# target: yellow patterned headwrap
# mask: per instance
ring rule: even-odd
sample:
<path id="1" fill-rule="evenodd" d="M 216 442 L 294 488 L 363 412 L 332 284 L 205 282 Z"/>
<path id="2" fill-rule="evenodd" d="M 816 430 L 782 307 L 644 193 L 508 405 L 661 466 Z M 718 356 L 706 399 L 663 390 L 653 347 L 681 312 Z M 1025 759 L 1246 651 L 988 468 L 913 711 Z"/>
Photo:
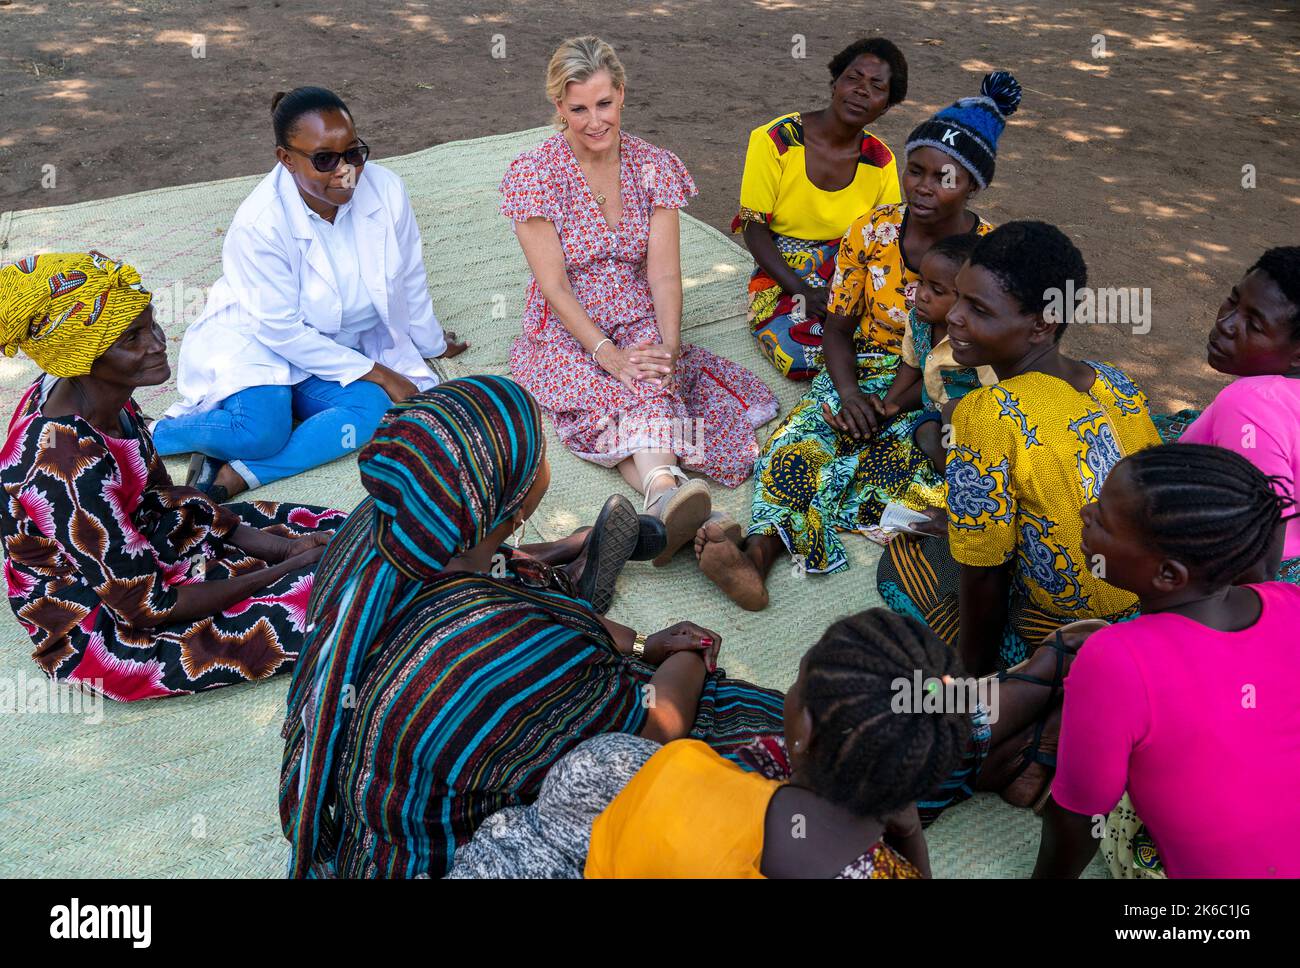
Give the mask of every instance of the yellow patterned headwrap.
<path id="1" fill-rule="evenodd" d="M 109 349 L 127 327 L 149 305 L 152 296 L 143 286 L 139 273 L 130 265 L 114 261 L 94 250 L 88 253 L 66 253 L 31 256 L 0 269 L 0 345 L 9 358 L 20 349 L 47 373 L 61 378 L 88 374 L 95 360 Z"/>

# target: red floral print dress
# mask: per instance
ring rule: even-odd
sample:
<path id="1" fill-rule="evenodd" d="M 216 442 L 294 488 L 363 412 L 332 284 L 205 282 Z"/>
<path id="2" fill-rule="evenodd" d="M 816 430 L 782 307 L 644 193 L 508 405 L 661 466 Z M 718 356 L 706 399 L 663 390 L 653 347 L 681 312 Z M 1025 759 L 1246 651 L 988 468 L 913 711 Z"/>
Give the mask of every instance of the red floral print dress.
<path id="1" fill-rule="evenodd" d="M 0 454 L 0 538 L 5 552 L 4 571 L 10 606 L 35 645 L 33 657 L 50 678 L 72 682 L 122 702 L 180 694 L 263 678 L 291 668 L 304 640 L 314 567 L 296 571 L 215 615 L 169 625 L 164 621 L 182 585 L 237 576 L 266 565 L 225 540 L 241 523 L 290 537 L 335 529 L 345 516 L 343 512 L 262 501 L 221 506 L 195 489 L 173 486 L 133 400 L 122 413 L 123 437 L 108 436 L 78 415 L 47 419 L 41 412 L 43 380 L 36 381 L 21 400 Z"/>
<path id="2" fill-rule="evenodd" d="M 750 476 L 758 450 L 754 429 L 774 418 L 779 405 L 773 392 L 753 373 L 702 348 L 683 343 L 674 382 L 661 388 L 642 382 L 629 389 L 598 365 L 549 308 L 534 278 L 529 285 L 521 335 L 514 342 L 511 355 L 511 376 L 531 392 L 550 417 L 562 443 L 581 458 L 611 468 L 633 453 L 648 450 L 673 451 L 684 466 L 734 488 Z M 513 160 L 501 184 L 501 213 L 517 222 L 540 217 L 553 223 L 564 251 L 568 281 L 576 298 L 596 325 L 620 347 L 662 342 L 646 270 L 650 220 L 655 207 L 681 209 L 697 191 L 688 171 L 675 155 L 623 132 L 620 138 L 620 181 L 624 213 L 617 227 L 610 228 L 565 137 L 559 133 Z"/>

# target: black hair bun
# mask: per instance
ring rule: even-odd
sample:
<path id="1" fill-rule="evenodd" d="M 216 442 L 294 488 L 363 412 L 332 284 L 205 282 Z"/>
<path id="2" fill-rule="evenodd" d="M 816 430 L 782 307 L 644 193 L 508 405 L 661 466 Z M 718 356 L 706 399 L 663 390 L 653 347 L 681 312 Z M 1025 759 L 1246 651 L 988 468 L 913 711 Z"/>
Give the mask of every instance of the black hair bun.
<path id="1" fill-rule="evenodd" d="M 346 105 L 334 92 L 319 87 L 305 86 L 295 88 L 288 92 L 277 92 L 272 99 L 272 122 L 277 145 L 285 145 L 292 130 L 302 116 L 323 111 L 338 111 L 351 117 Z"/>

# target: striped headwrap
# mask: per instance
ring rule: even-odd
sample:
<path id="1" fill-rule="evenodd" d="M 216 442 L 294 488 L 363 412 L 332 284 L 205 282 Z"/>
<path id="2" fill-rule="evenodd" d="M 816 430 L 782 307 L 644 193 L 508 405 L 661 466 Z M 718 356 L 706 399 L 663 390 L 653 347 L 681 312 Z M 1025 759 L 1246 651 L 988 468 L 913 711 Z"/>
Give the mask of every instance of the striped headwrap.
<path id="1" fill-rule="evenodd" d="M 116 262 L 96 251 L 85 253 L 45 254 L 28 257 L 0 269 L 0 343 L 6 356 L 13 357 L 20 349 L 45 372 L 58 378 L 87 375 L 95 362 L 150 303 L 152 296 L 143 286 L 140 275 L 132 266 Z"/>
<path id="2" fill-rule="evenodd" d="M 301 718 L 305 729 L 297 809 L 287 832 L 292 846 L 290 876 L 307 876 L 316 857 L 322 819 L 332 795 L 335 748 L 349 716 L 348 697 L 355 695 L 365 655 L 389 619 L 401 612 L 406 600 L 456 556 L 477 544 L 518 511 L 537 478 L 544 452 L 540 410 L 528 392 L 507 377 L 481 376 L 447 382 L 391 408 L 359 456 L 360 477 L 369 494 L 338 531 L 318 569 L 309 613 L 315 625 L 301 651 L 287 703 L 290 720 Z"/>

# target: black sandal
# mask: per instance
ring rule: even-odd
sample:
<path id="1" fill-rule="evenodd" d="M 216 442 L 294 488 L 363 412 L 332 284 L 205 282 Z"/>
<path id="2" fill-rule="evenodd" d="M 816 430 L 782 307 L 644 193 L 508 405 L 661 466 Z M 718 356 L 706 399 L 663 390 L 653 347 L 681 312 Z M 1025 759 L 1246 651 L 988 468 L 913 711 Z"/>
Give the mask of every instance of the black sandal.
<path id="1" fill-rule="evenodd" d="M 1021 762 L 1003 787 L 1003 792 L 1011 787 L 1034 764 L 1045 767 L 1048 771 L 1043 790 L 1026 805 L 1038 812 L 1050 792 L 1052 775 L 1055 771 L 1057 759 L 1055 753 L 1047 753 L 1040 749 L 1047 722 L 1055 710 L 1057 697 L 1063 688 L 1065 657 L 1077 655 L 1077 649 L 1066 644 L 1060 630 L 1056 630 L 1050 641 L 1043 642 L 1043 646 L 1052 649 L 1056 654 L 1056 664 L 1052 680 L 1048 681 L 1036 676 L 1014 671 L 1022 665 L 1027 664 L 1029 660 L 996 675 L 999 681 L 1016 680 L 1047 687 L 1051 690 L 1042 715 L 1036 721 L 1032 738 L 1021 756 Z"/>
<path id="2" fill-rule="evenodd" d="M 1027 682 L 1032 684 L 1049 687 L 1052 691 L 1047 704 L 1050 708 L 1063 686 L 1063 667 L 1066 656 L 1075 656 L 1078 650 L 1066 644 L 1059 628 L 1048 641 L 1043 641 L 1040 645 L 1056 652 L 1056 666 L 1052 681 L 1050 681 L 1015 670 L 1028 665 L 1031 659 L 1027 659 L 1006 670 L 996 673 L 998 681 L 1014 680 Z"/>
<path id="3" fill-rule="evenodd" d="M 197 489 L 206 493 L 213 483 L 222 463 L 204 454 L 195 452 L 191 457 L 188 467 L 185 486 Z"/>
<path id="4" fill-rule="evenodd" d="M 637 547 L 640 530 L 639 517 L 630 501 L 620 495 L 613 495 L 606 501 L 587 538 L 583 571 L 577 582 L 577 595 L 590 603 L 596 614 L 604 614 L 611 607 L 616 579 Z"/>
<path id="5" fill-rule="evenodd" d="M 654 559 L 663 551 L 667 543 L 667 531 L 662 521 L 654 515 L 638 514 L 639 528 L 635 548 L 629 557 L 630 561 L 642 561 Z M 584 527 L 575 530 L 574 534 L 581 532 L 590 533 L 591 527 Z M 586 535 L 584 535 L 584 552 L 585 548 Z"/>
<path id="6" fill-rule="evenodd" d="M 200 453 L 193 453 L 187 470 L 186 486 L 191 487 L 207 495 L 219 504 L 225 503 L 230 497 L 226 487 L 215 483 L 216 475 L 224 463 Z"/>

